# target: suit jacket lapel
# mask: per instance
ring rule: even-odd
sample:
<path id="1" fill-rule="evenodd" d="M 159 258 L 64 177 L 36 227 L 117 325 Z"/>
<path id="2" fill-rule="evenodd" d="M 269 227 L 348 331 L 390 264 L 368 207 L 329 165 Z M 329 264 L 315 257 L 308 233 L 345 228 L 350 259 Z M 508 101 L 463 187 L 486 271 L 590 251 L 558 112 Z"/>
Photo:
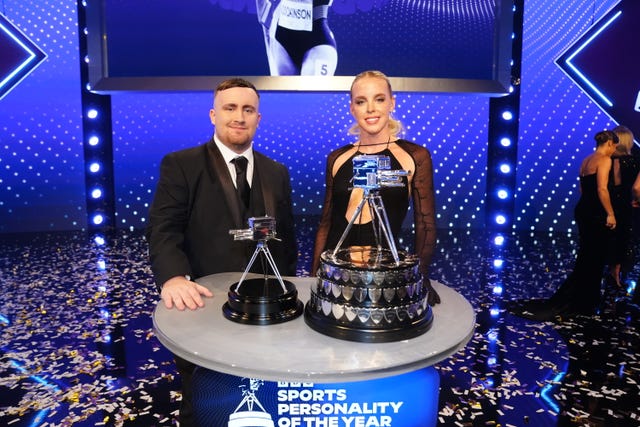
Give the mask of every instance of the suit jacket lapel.
<path id="1" fill-rule="evenodd" d="M 264 160 L 261 154 L 254 150 L 254 167 L 253 182 L 259 182 L 263 197 L 265 211 L 265 215 L 275 217 L 276 213 L 275 199 L 274 194 L 274 189 L 272 185 L 266 185 L 267 179 L 260 179 L 260 174 L 264 177 L 269 176 L 270 171 L 266 170 L 268 168 L 268 164 Z"/>
<path id="2" fill-rule="evenodd" d="M 212 166 L 210 171 L 212 178 L 217 177 L 221 183 L 227 205 L 230 209 L 233 220 L 237 228 L 244 228 L 246 224 L 243 224 L 242 214 L 240 211 L 238 203 L 236 190 L 230 175 L 228 167 L 222 155 L 212 138 L 207 144 L 207 149 L 206 151 L 209 158 L 208 164 Z"/>

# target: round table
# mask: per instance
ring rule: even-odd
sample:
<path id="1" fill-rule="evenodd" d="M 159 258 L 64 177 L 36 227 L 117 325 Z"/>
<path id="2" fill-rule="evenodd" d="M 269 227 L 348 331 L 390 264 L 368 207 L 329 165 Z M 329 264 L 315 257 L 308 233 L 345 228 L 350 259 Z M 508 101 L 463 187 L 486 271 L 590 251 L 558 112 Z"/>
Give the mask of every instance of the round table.
<path id="1" fill-rule="evenodd" d="M 200 366 L 216 371 L 242 377 L 249 377 L 272 381 L 295 381 L 325 383 L 367 380 L 403 374 L 433 365 L 458 351 L 471 339 L 475 324 L 475 313 L 469 302 L 453 289 L 434 281 L 431 283 L 441 297 L 441 303 L 433 307 L 434 318 L 431 328 L 423 335 L 407 340 L 384 343 L 363 343 L 339 340 L 316 332 L 306 325 L 302 316 L 284 323 L 260 326 L 237 323 L 223 317 L 222 306 L 227 300 L 227 293 L 231 285 L 239 280 L 241 272 L 215 274 L 198 279 L 198 283 L 212 290 L 214 297 L 205 299 L 204 308 L 182 311 L 167 309 L 161 301 L 153 313 L 154 328 L 159 341 L 175 354 Z M 283 277 L 296 284 L 300 301 L 306 302 L 317 279 L 309 277 Z M 248 274 L 248 278 L 261 276 Z"/>

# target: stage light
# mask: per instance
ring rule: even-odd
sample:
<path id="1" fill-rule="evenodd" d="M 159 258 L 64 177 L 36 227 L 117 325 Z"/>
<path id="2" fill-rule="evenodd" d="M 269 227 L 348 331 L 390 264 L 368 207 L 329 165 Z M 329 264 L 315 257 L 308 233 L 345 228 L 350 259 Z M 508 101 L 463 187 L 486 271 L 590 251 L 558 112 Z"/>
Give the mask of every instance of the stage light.
<path id="1" fill-rule="evenodd" d="M 501 311 L 497 308 L 492 308 L 491 307 L 490 312 L 491 317 L 495 317 L 499 316 L 500 312 Z"/>
<path id="2" fill-rule="evenodd" d="M 91 119 L 94 119 L 98 117 L 98 112 L 96 109 L 92 108 L 87 111 L 87 117 Z"/>
<path id="3" fill-rule="evenodd" d="M 88 141 L 89 145 L 94 146 L 98 145 L 100 141 L 100 139 L 96 136 L 91 136 Z"/>
<path id="4" fill-rule="evenodd" d="M 102 197 L 102 190 L 99 188 L 94 188 L 91 192 L 91 197 L 94 199 L 98 199 Z"/>
<path id="5" fill-rule="evenodd" d="M 494 259 L 493 264 L 494 267 L 497 268 L 502 268 L 504 263 L 505 262 L 501 259 Z"/>
<path id="6" fill-rule="evenodd" d="M 501 295 L 503 291 L 503 287 L 500 285 L 495 285 L 493 288 L 493 293 L 496 295 Z"/>
<path id="7" fill-rule="evenodd" d="M 100 235 L 96 235 L 94 238 L 94 242 L 99 246 L 105 245 L 106 241 L 104 237 L 105 236 Z"/>
<path id="8" fill-rule="evenodd" d="M 511 146 L 511 139 L 506 137 L 505 137 L 500 140 L 500 144 L 504 147 L 507 147 Z"/>
<path id="9" fill-rule="evenodd" d="M 497 191 L 497 197 L 503 200 L 507 198 L 508 198 L 509 195 L 507 191 L 503 189 L 501 189 Z"/>
<path id="10" fill-rule="evenodd" d="M 500 214 L 499 214 L 495 216 L 495 222 L 500 225 L 504 225 L 506 222 L 506 218 L 504 215 Z"/>
<path id="11" fill-rule="evenodd" d="M 96 173 L 100 171 L 101 167 L 100 163 L 94 162 L 89 165 L 89 171 L 93 173 Z"/>
<path id="12" fill-rule="evenodd" d="M 92 223 L 95 225 L 101 225 L 104 221 L 105 217 L 101 214 L 95 214 L 92 219 Z"/>
<path id="13" fill-rule="evenodd" d="M 105 259 L 99 259 L 97 262 L 97 266 L 99 271 L 105 271 L 106 269 L 106 262 L 103 260 Z"/>
<path id="14" fill-rule="evenodd" d="M 503 111 L 501 116 L 504 120 L 509 121 L 513 119 L 513 114 L 512 112 L 507 110 L 508 111 Z"/>
<path id="15" fill-rule="evenodd" d="M 87 63 L 87 65 L 90 61 L 89 57 L 87 56 L 85 56 L 84 59 L 85 63 Z"/>
<path id="16" fill-rule="evenodd" d="M 499 169 L 502 173 L 507 174 L 511 172 L 511 166 L 508 164 L 504 163 L 499 166 Z"/>
<path id="17" fill-rule="evenodd" d="M 505 240 L 504 236 L 500 235 L 496 235 L 494 239 L 494 244 L 498 246 L 502 246 L 504 244 Z"/>

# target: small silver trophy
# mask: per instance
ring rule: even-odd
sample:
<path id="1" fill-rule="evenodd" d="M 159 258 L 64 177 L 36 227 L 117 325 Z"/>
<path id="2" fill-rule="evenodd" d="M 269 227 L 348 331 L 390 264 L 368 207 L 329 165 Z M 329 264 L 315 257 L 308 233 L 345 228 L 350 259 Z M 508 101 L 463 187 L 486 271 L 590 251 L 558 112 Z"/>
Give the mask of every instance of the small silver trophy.
<path id="1" fill-rule="evenodd" d="M 252 217 L 248 219 L 249 229 L 232 230 L 228 232 L 234 236 L 234 240 L 249 240 L 257 242 L 256 248 L 239 281 L 231 286 L 228 293 L 228 301 L 223 306 L 223 314 L 230 320 L 240 323 L 262 325 L 281 323 L 295 318 L 301 315 L 304 307 L 302 303 L 297 297 L 297 289 L 293 283 L 282 278 L 266 243 L 271 239 L 279 240 L 276 236 L 276 223 L 274 218 L 269 216 L 262 217 Z M 265 259 L 274 277 L 269 277 L 266 267 L 263 278 L 257 278 L 247 279 L 247 275 L 256 260 L 260 255 Z"/>

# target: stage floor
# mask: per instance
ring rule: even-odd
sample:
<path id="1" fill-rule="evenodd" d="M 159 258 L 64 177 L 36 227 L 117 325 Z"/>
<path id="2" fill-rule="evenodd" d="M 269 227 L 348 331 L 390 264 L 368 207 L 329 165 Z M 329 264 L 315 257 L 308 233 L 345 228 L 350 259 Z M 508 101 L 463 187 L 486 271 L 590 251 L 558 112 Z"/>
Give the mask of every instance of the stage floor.
<path id="1" fill-rule="evenodd" d="M 147 246 L 141 232 L 118 231 L 101 246 L 85 233 L 44 233 L 0 236 L 0 426 L 174 426 L 180 398 L 179 383 L 170 353 L 157 341 L 152 329 L 151 313 L 159 299 L 146 258 Z M 437 251 L 432 264 L 431 277 L 463 294 L 473 305 L 478 319 L 474 336 L 464 349 L 435 366 L 440 374 L 439 426 L 640 426 L 640 381 L 639 338 L 640 311 L 623 291 L 607 293 L 600 314 L 540 324 L 513 316 L 504 310 L 506 300 L 549 296 L 572 268 L 577 243 L 573 235 L 532 233 L 506 234 L 505 245 L 497 247 L 488 231 L 439 230 Z M 297 229 L 302 257 L 298 275 L 307 275 L 315 223 L 301 220 Z M 628 288 L 633 288 L 640 272 L 637 268 L 628 276 Z"/>

